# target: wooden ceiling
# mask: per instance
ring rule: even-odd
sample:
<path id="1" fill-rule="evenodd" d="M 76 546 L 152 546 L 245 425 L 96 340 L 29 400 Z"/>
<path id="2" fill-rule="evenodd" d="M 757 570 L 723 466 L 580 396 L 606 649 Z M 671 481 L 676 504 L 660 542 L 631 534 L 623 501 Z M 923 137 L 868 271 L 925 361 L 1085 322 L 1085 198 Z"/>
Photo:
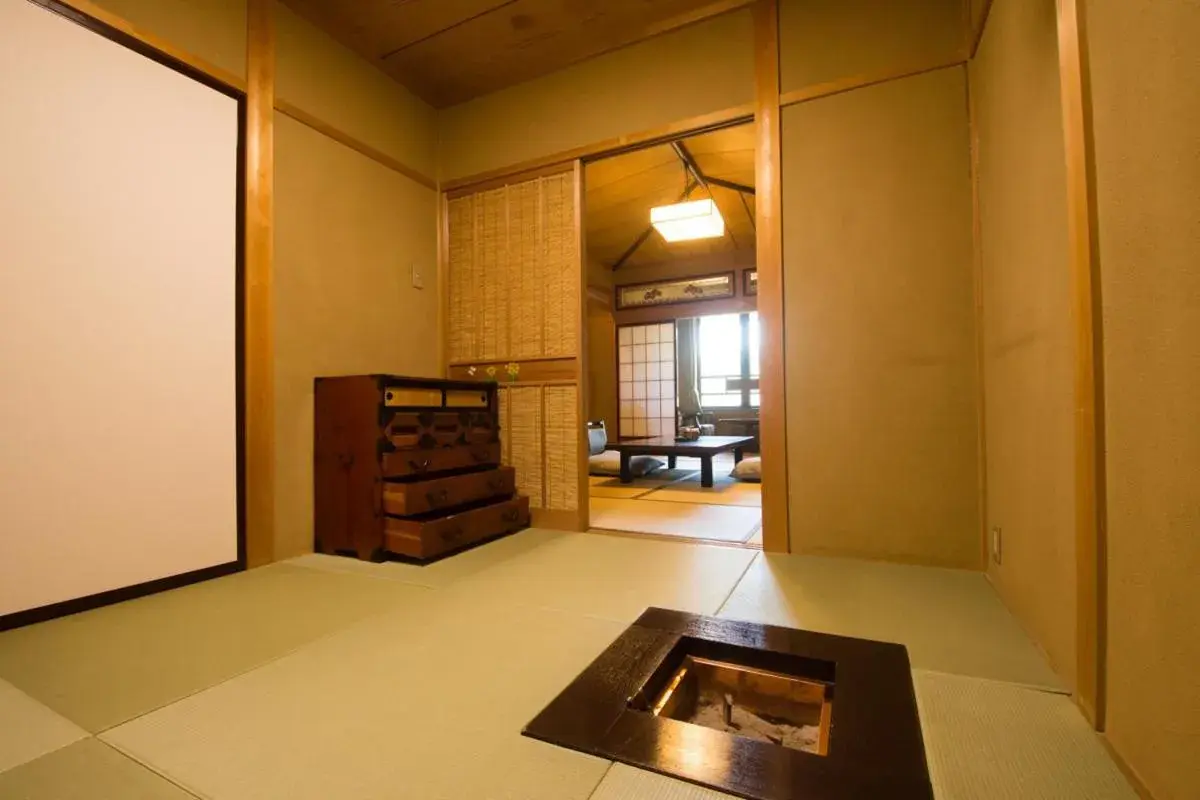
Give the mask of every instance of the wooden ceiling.
<path id="1" fill-rule="evenodd" d="M 747 4 L 747 0 L 283 0 L 285 4 L 379 67 L 435 107 L 446 107 L 542 75 L 597 55 Z"/>
<path id="2" fill-rule="evenodd" d="M 586 244 L 590 260 L 612 268 L 647 231 L 651 207 L 679 202 L 688 176 L 680 157 L 670 145 L 662 145 L 587 164 L 586 173 Z M 754 252 L 756 245 L 754 218 L 755 196 L 710 184 L 709 191 L 697 187 L 689 198 L 695 200 L 713 197 L 726 223 L 726 235 L 721 238 L 667 244 L 656 231 L 650 234 L 621 265 L 620 270 L 680 259 L 721 253 Z M 684 139 L 682 143 L 694 159 L 702 176 L 754 187 L 754 125 L 748 124 Z"/>

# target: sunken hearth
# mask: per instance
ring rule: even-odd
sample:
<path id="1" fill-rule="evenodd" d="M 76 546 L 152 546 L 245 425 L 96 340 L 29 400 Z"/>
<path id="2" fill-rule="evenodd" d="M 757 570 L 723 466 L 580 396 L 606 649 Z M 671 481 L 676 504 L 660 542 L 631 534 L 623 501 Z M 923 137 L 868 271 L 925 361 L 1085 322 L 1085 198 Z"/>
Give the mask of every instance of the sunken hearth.
<path id="1" fill-rule="evenodd" d="M 525 736 L 675 777 L 753 800 L 889 798 L 893 800 L 933 800 L 906 648 L 899 645 L 719 619 L 654 608 L 647 610 L 523 730 Z"/>

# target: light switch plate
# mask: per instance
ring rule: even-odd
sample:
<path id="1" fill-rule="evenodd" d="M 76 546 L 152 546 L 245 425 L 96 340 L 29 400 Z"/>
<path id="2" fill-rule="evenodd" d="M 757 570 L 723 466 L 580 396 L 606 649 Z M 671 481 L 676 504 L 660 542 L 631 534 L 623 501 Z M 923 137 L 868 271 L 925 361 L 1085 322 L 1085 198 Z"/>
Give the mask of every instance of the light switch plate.
<path id="1" fill-rule="evenodd" d="M 424 281 L 422 272 L 420 266 L 414 262 L 411 266 L 411 272 L 412 286 L 417 289 L 424 289 Z"/>

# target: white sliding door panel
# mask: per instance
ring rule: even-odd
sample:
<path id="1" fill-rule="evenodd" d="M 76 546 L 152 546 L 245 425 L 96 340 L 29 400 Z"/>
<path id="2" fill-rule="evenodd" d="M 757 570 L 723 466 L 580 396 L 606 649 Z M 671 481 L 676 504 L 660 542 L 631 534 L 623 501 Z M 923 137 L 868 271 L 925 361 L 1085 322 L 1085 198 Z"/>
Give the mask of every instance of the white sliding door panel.
<path id="1" fill-rule="evenodd" d="M 230 562 L 237 558 L 236 338 L 238 101 L 26 0 L 0 0 L 0 543 L 0 616 Z"/>

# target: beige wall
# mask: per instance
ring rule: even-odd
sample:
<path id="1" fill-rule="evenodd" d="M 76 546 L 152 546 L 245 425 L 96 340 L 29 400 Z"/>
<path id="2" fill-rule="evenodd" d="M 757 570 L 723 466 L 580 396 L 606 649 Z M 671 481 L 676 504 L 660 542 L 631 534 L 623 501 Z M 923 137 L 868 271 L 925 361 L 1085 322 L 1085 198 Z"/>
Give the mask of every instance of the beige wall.
<path id="1" fill-rule="evenodd" d="M 1159 800 L 1200 798 L 1200 508 L 1200 216 L 1200 48 L 1200 4 L 1178 0 L 1087 1 L 1090 46 L 1104 343 L 1108 488 L 1108 737 Z"/>
<path id="2" fill-rule="evenodd" d="M 989 573 L 995 587 L 1070 686 L 1075 674 L 1075 597 L 1073 383 L 1074 352 L 1067 231 L 1065 162 L 1054 0 L 995 0 L 980 50 L 970 67 L 971 98 L 974 106 L 979 147 L 988 525 L 1002 528 L 1002 560 L 998 565 L 989 558 Z"/>
<path id="3" fill-rule="evenodd" d="M 392 157 L 430 178 L 436 177 L 436 112 L 399 84 L 281 4 L 276 3 L 277 46 L 277 96 Z"/>
<path id="4" fill-rule="evenodd" d="M 749 10 L 737 11 L 619 50 L 442 111 L 439 118 L 441 176 L 445 179 L 458 178 L 748 103 L 754 100 L 752 19 Z"/>
<path id="5" fill-rule="evenodd" d="M 611 305 L 589 299 L 587 306 L 588 390 L 587 420 L 604 420 L 610 435 L 615 438 L 618 426 L 618 397 L 616 367 L 616 328 Z"/>
<path id="6" fill-rule="evenodd" d="M 312 382 L 316 376 L 381 372 L 423 376 L 439 375 L 436 342 L 438 299 L 435 270 L 426 269 L 424 290 L 412 288 L 407 267 L 413 260 L 432 266 L 436 255 L 436 193 L 280 114 L 276 114 L 276 392 L 277 558 L 312 551 Z"/>
<path id="7" fill-rule="evenodd" d="M 791 545 L 794 552 L 841 554 L 967 567 L 981 567 L 977 463 L 977 403 L 970 168 L 964 68 L 956 67 L 786 108 L 783 113 L 783 210 L 787 419 Z"/>
<path id="8" fill-rule="evenodd" d="M 386 371 L 422 375 L 439 375 L 435 193 L 278 112 L 276 116 L 276 510 L 278 531 L 275 557 L 282 558 L 311 550 L 312 379 L 319 375 Z M 277 3 L 277 97 L 421 172 L 436 175 L 435 112 L 386 76 Z M 245 76 L 246 0 L 101 0 L 99 4 L 145 30 L 234 73 Z M 414 261 L 423 266 L 425 290 L 412 289 L 409 272 Z"/>
<path id="9" fill-rule="evenodd" d="M 873 75 L 898 69 L 931 66 L 961 59 L 965 51 L 966 23 L 964 0 L 780 0 L 781 90 L 786 92 L 844 78 Z"/>
<path id="10" fill-rule="evenodd" d="M 246 76 L 246 0 L 91 0 L 98 6 L 119 16 L 137 27 L 209 62 L 216 66 L 242 77 Z"/>

